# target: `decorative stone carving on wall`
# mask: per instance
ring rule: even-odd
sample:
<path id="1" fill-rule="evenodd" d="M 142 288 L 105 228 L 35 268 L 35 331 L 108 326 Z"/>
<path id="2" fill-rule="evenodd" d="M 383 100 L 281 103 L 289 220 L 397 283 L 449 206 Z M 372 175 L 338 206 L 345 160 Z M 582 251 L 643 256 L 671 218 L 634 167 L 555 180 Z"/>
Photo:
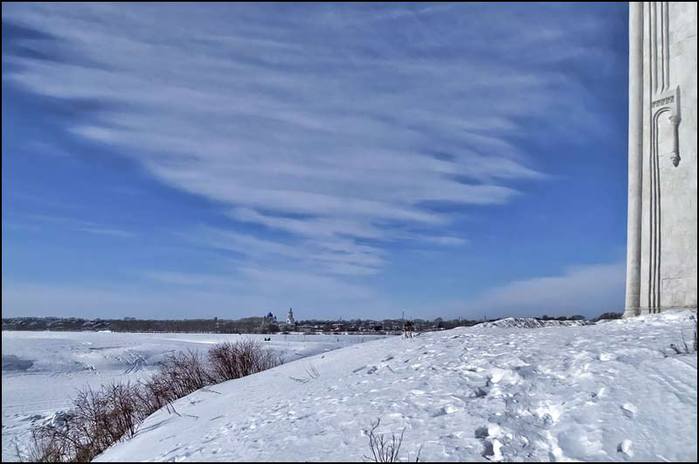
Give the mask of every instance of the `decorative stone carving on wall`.
<path id="1" fill-rule="evenodd" d="M 671 163 L 674 168 L 678 167 L 681 159 L 679 152 L 680 94 L 679 85 L 671 89 L 668 2 L 650 2 L 646 5 L 648 17 L 647 25 L 649 69 L 650 113 L 649 180 L 649 238 L 647 298 L 648 309 L 651 313 L 660 311 L 661 303 L 663 218 L 662 214 L 663 194 L 667 187 L 662 173 L 667 167 L 666 163 Z"/>
<path id="2" fill-rule="evenodd" d="M 652 89 L 655 95 L 661 94 L 667 90 L 670 84 L 669 29 L 668 26 L 669 19 L 668 14 L 668 2 L 647 2 L 648 14 L 648 37 L 651 39 L 648 41 L 650 62 L 650 84 L 649 88 Z"/>
<path id="3" fill-rule="evenodd" d="M 697 162 L 696 135 L 697 127 L 696 38 L 697 20 L 695 3 L 667 2 L 640 2 L 629 4 L 629 194 L 627 239 L 627 278 L 625 316 L 682 308 L 697 308 Z"/>
<path id="4" fill-rule="evenodd" d="M 649 169 L 650 173 L 649 186 L 650 201 L 649 246 L 648 307 L 650 312 L 659 312 L 661 304 L 661 289 L 662 219 L 662 199 L 664 179 L 662 175 L 663 171 L 668 166 L 663 163 L 670 163 L 676 168 L 680 162 L 678 128 L 680 120 L 679 105 L 679 86 L 670 93 L 664 92 L 657 94 L 651 104 L 651 123 Z"/>

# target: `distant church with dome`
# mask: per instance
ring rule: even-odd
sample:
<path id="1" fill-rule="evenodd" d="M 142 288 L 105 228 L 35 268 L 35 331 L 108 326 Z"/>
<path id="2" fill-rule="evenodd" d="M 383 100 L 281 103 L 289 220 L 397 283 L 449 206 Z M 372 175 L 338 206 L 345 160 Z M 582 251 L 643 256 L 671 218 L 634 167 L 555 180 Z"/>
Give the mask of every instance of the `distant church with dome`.
<path id="1" fill-rule="evenodd" d="M 266 330 L 270 328 L 270 326 L 280 324 L 286 328 L 286 329 L 290 328 L 295 327 L 296 323 L 294 316 L 293 309 L 290 307 L 285 322 L 279 322 L 275 314 L 270 311 L 263 318 L 261 326 L 262 330 Z"/>

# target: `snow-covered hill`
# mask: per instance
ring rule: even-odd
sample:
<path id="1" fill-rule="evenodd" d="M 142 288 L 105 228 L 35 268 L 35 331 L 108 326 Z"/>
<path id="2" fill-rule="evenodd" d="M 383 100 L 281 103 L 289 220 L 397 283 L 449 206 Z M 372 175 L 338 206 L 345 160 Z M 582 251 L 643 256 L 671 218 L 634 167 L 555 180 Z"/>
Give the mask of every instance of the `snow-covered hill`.
<path id="1" fill-rule="evenodd" d="M 69 409 L 78 389 L 88 386 L 95 388 L 111 382 L 132 382 L 150 377 L 158 368 L 158 363 L 168 354 L 191 350 L 205 352 L 216 343 L 251 338 L 262 342 L 264 338 L 270 338 L 264 344 L 288 361 L 383 337 L 368 335 L 314 335 L 290 334 L 262 335 L 162 333 L 72 332 L 26 331 L 2 331 L 2 461 L 17 461 L 21 456 L 25 458 L 30 439 L 30 429 L 33 424 L 47 421 L 58 411 Z"/>
<path id="2" fill-rule="evenodd" d="M 579 326 L 588 324 L 588 322 L 583 320 L 542 320 L 534 318 L 520 318 L 511 317 L 489 322 L 484 322 L 478 325 L 482 327 L 511 328 L 535 328 L 550 327 L 573 326 Z"/>
<path id="3" fill-rule="evenodd" d="M 694 460 L 697 456 L 697 354 L 677 355 L 669 346 L 691 338 L 691 314 L 684 312 L 605 322 L 593 325 L 536 329 L 475 327 L 423 334 L 412 339 L 393 338 L 357 345 L 289 363 L 280 367 L 192 394 L 175 402 L 176 415 L 163 410 L 148 418 L 134 438 L 114 446 L 97 459 L 102 461 L 119 460 L 360 460 L 369 453 L 368 440 L 364 432 L 376 418 L 382 418 L 380 431 L 397 433 L 406 428 L 400 458 L 413 461 L 421 447 L 421 460 Z"/>

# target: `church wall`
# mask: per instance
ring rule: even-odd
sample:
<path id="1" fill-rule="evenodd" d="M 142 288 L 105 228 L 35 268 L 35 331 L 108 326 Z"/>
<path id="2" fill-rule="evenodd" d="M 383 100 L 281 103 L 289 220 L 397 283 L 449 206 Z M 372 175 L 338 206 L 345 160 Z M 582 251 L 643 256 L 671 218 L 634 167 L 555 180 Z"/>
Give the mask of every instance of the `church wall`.
<path id="1" fill-rule="evenodd" d="M 642 40 L 643 70 L 641 77 L 630 73 L 630 79 L 641 78 L 643 83 L 642 104 L 634 106 L 642 111 L 642 136 L 640 206 L 641 210 L 640 257 L 640 309 L 629 312 L 638 313 L 657 312 L 664 309 L 697 307 L 697 166 L 696 155 L 697 133 L 697 96 L 696 3 L 643 2 L 643 32 L 635 36 Z M 637 201 L 630 190 L 629 202 Z M 630 161 L 629 179 L 634 175 Z M 630 113 L 630 118 L 637 116 Z"/>

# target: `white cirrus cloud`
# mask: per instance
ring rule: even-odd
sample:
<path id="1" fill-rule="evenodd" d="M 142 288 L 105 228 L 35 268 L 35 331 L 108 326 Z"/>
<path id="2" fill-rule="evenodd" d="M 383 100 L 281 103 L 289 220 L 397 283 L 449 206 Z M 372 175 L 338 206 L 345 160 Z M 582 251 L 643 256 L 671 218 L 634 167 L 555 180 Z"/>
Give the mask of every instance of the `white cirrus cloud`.
<path id="1" fill-rule="evenodd" d="M 532 127 L 553 134 L 574 127 L 579 136 L 597 123 L 584 86 L 558 66 L 566 60 L 604 59 L 605 49 L 594 39 L 601 29 L 600 17 L 551 4 L 534 9 L 495 9 L 485 5 L 258 4 L 160 5 L 150 4 L 3 4 L 3 21 L 44 35 L 13 38 L 18 48 L 3 55 L 3 80 L 39 95 L 65 100 L 100 102 L 100 110 L 65 122 L 73 135 L 107 145 L 138 161 L 161 182 L 217 202 L 232 221 L 253 224 L 278 233 L 257 241 L 236 232 L 217 241 L 248 256 L 247 266 L 271 262 L 289 271 L 289 259 L 313 265 L 321 272 L 352 276 L 378 273 L 387 258 L 381 243 L 423 236 L 428 243 L 454 246 L 466 243 L 468 233 L 450 229 L 451 214 L 429 205 L 496 205 L 508 202 L 519 193 L 518 180 L 540 181 L 546 176 L 512 138 L 524 138 Z"/>

